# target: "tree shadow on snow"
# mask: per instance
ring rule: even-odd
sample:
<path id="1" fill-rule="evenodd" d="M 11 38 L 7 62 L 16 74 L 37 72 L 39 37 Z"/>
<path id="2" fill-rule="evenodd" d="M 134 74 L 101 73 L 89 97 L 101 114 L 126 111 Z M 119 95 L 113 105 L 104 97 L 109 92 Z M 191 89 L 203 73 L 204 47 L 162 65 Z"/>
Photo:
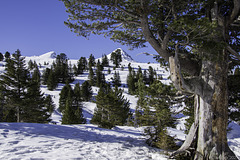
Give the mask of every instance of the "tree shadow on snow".
<path id="1" fill-rule="evenodd" d="M 143 139 L 138 138 L 130 137 L 129 135 L 137 136 L 140 134 L 129 131 L 126 131 L 122 129 L 118 128 L 114 130 L 99 128 L 95 126 L 91 125 L 59 125 L 45 124 L 23 123 L 0 123 L 0 130 L 4 130 L 13 131 L 16 133 L 14 134 L 20 134 L 27 137 L 38 138 L 36 137 L 55 138 L 59 138 L 63 140 L 74 140 L 88 142 L 94 142 L 119 143 L 123 143 L 123 145 L 128 145 L 125 147 L 138 146 L 142 146 L 146 145 Z M 124 134 L 129 134 L 125 137 Z"/>

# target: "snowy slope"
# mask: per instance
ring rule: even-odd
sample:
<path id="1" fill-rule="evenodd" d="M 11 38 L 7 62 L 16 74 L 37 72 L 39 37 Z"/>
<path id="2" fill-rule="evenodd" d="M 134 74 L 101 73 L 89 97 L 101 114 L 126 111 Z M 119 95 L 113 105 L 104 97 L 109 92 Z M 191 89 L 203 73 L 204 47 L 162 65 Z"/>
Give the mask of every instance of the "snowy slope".
<path id="1" fill-rule="evenodd" d="M 138 128 L 123 126 L 119 126 L 111 130 L 103 129 L 89 123 L 92 117 L 96 104 L 92 102 L 83 102 L 83 112 L 84 116 L 87 120 L 88 124 L 82 125 L 60 125 L 62 115 L 56 109 L 52 116 L 53 122 L 59 125 L 47 124 L 15 123 L 0 123 L 0 159 L 61 159 L 88 159 L 92 160 L 97 159 L 119 159 L 142 159 L 146 160 L 151 159 L 167 159 L 167 157 L 162 153 L 163 151 L 148 146 L 144 143 L 145 139 L 142 135 L 143 128 Z M 157 74 L 163 77 L 163 83 L 168 84 L 170 83 L 169 76 L 169 72 L 157 63 L 151 63 L 151 64 L 135 62 L 127 53 L 122 50 L 121 51 L 123 59 L 121 65 L 125 69 L 117 68 L 116 71 L 120 74 L 122 85 L 121 87 L 124 91 L 124 95 L 130 102 L 130 107 L 133 112 L 136 109 L 137 97 L 128 94 L 127 83 L 128 65 L 130 62 L 133 69 L 137 70 L 139 66 L 144 70 L 146 70 L 151 66 L 156 70 Z M 232 128 L 228 135 L 229 146 L 240 159 L 240 128 L 238 124 L 234 123 L 229 123 Z M 46 67 L 50 67 L 56 56 L 56 53 L 52 51 L 39 56 L 26 57 L 26 63 L 30 60 L 35 61 L 40 66 L 40 71 L 43 71 Z M 177 129 L 169 128 L 169 134 L 181 140 L 185 140 L 184 127 L 185 117 L 178 120 L 178 121 Z M 59 94 L 64 84 L 59 84 L 58 88 L 53 91 L 49 91 L 46 86 L 42 85 L 41 88 L 46 95 L 51 95 L 57 108 L 58 108 Z M 72 88 L 77 83 L 81 84 L 88 79 L 88 74 L 86 71 L 84 74 L 77 76 L 72 84 Z M 107 74 L 108 67 L 104 68 L 106 80 L 110 82 L 114 74 L 113 65 L 110 61 L 111 74 Z M 0 73 L 4 70 L 4 62 L 1 62 L 0 67 Z M 76 64 L 78 60 L 68 60 L 71 65 Z M 98 90 L 97 86 L 92 88 L 95 96 Z M 110 53 L 108 57 L 110 60 Z"/>
<path id="2" fill-rule="evenodd" d="M 94 159 L 105 160 L 107 159 L 112 160 L 137 160 L 160 159 L 162 160 L 167 159 L 166 156 L 160 154 L 160 150 L 149 147 L 144 143 L 144 137 L 140 135 L 141 131 L 139 129 L 131 127 L 117 127 L 112 130 L 102 129 L 90 124 L 86 125 L 50 125 L 42 124 L 20 123 L 21 124 L 13 123 L 0 123 L 0 140 L 1 144 L 0 151 L 0 159 L 4 160 L 7 159 L 46 159 L 53 160 L 57 159 L 61 160 L 78 159 L 83 159 L 96 160 Z"/>

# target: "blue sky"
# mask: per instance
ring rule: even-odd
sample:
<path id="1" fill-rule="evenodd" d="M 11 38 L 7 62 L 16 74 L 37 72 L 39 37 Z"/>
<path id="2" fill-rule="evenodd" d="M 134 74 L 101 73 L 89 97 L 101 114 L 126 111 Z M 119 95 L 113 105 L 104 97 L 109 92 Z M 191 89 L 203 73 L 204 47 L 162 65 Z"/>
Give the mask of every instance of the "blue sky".
<path id="1" fill-rule="evenodd" d="M 4 54 L 7 51 L 14 53 L 19 48 L 23 56 L 27 56 L 40 55 L 50 51 L 55 51 L 57 54 L 64 53 L 71 59 L 78 59 L 82 56 L 87 57 L 92 53 L 97 58 L 101 57 L 102 54 L 108 54 L 117 48 L 121 48 L 134 58 L 134 60 L 141 62 L 155 62 L 154 57 L 143 55 L 136 55 L 140 53 L 145 52 L 156 54 L 156 52 L 150 47 L 139 49 L 135 49 L 132 51 L 128 50 L 128 47 L 112 41 L 102 36 L 90 36 L 90 40 L 86 40 L 86 38 L 77 36 L 66 26 L 64 25 L 64 21 L 68 19 L 68 15 L 65 11 L 65 7 L 63 3 L 57 0 L 0 0 L 0 52 Z"/>

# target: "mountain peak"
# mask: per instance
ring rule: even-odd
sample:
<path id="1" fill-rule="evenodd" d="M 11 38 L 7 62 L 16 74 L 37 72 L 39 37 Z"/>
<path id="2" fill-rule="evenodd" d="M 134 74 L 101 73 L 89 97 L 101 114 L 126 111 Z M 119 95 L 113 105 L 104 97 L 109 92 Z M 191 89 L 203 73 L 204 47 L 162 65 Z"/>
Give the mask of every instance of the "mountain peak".
<path id="1" fill-rule="evenodd" d="M 45 58 L 50 58 L 55 59 L 56 57 L 56 53 L 53 51 L 49 51 L 51 52 L 48 52 L 44 54 L 43 54 L 40 56 L 38 57 Z"/>
<path id="2" fill-rule="evenodd" d="M 133 62 L 134 61 L 133 58 L 122 49 L 121 48 L 118 48 L 112 52 L 117 52 L 115 51 L 120 50 L 123 62 L 124 60 L 127 61 Z"/>

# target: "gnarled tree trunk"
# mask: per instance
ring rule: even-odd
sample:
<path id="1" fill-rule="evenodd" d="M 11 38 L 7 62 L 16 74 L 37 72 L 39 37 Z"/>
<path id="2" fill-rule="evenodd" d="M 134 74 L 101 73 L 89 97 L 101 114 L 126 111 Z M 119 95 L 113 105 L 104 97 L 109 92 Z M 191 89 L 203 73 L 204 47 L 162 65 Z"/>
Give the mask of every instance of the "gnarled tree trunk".
<path id="1" fill-rule="evenodd" d="M 181 148 L 173 154 L 181 153 L 185 151 L 189 148 L 195 137 L 197 144 L 195 150 L 194 160 L 204 160 L 208 159 L 213 160 L 218 160 L 237 159 L 233 152 L 229 148 L 227 141 L 227 132 L 228 110 L 228 96 L 227 85 L 228 63 L 227 55 L 224 50 L 221 54 L 217 53 L 215 56 L 215 59 L 207 60 L 207 59 L 202 61 L 202 67 L 199 79 L 201 79 L 201 83 L 191 84 L 194 85 L 199 85 L 195 91 L 195 121 L 190 130 L 185 142 Z M 170 65 L 172 79 L 179 89 L 186 90 L 191 90 L 187 82 L 185 82 L 181 76 L 180 69 L 178 69 L 177 60 L 174 62 L 170 60 Z"/>
<path id="2" fill-rule="evenodd" d="M 227 132 L 228 110 L 227 108 L 228 104 L 227 82 L 228 66 L 227 57 L 224 52 L 223 55 L 220 55 L 215 59 L 211 61 L 203 61 L 202 66 L 201 76 L 204 82 L 202 88 L 203 86 L 203 94 L 199 98 L 199 120 L 198 118 L 199 126 L 197 136 L 198 137 L 197 142 L 197 147 L 195 157 L 195 159 L 222 159 L 222 160 L 226 159 L 235 158 L 234 154 L 229 149 L 227 141 Z M 210 91 L 206 90 L 209 86 L 213 89 Z"/>

